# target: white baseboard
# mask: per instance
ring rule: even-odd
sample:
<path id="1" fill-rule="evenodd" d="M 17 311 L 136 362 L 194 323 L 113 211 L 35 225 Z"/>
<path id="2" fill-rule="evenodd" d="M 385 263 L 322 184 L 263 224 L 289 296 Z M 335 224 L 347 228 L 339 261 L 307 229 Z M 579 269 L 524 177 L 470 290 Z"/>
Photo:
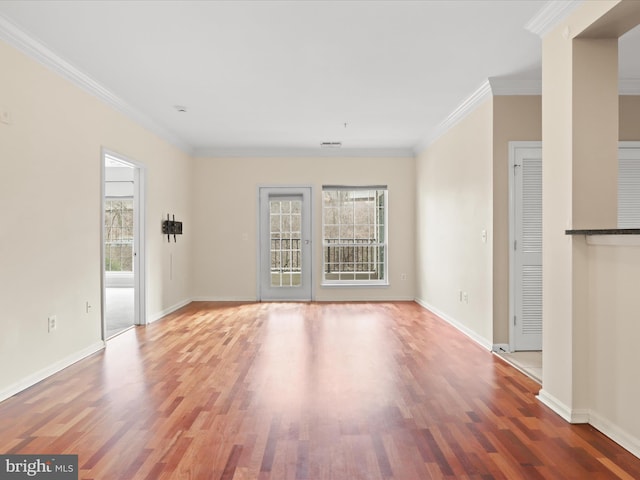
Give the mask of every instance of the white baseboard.
<path id="1" fill-rule="evenodd" d="M 392 302 L 396 301 L 401 302 L 410 302 L 417 301 L 412 297 L 408 296 L 406 297 L 396 297 L 388 299 L 386 298 L 379 298 L 366 300 L 360 299 L 350 300 L 331 298 L 324 298 L 319 299 L 314 297 L 311 301 L 318 302 L 347 302 L 352 301 L 359 302 L 363 301 L 380 302 Z M 211 302 L 236 302 L 255 303 L 260 301 L 259 299 L 246 297 L 227 297 L 205 296 L 196 296 L 191 299 L 191 301 Z"/>
<path id="2" fill-rule="evenodd" d="M 572 409 L 568 406 L 553 396 L 548 393 L 543 389 L 541 389 L 536 397 L 539 401 L 551 409 L 565 420 L 568 422 L 575 424 L 588 423 L 590 422 L 590 413 L 588 409 Z"/>
<path id="3" fill-rule="evenodd" d="M 193 297 L 191 301 L 212 302 L 239 302 L 254 303 L 259 301 L 256 298 L 240 297 L 226 297 L 204 296 L 200 296 L 198 297 Z"/>
<path id="4" fill-rule="evenodd" d="M 187 305 L 193 301 L 192 299 L 186 299 L 165 309 L 150 316 L 148 323 L 152 323 L 166 316 Z"/>
<path id="5" fill-rule="evenodd" d="M 640 439 L 637 438 L 629 434 L 617 425 L 602 417 L 591 410 L 589 423 L 594 427 L 634 455 L 640 459 Z"/>
<path id="6" fill-rule="evenodd" d="M 437 309 L 421 299 L 415 299 L 416 303 L 435 314 L 451 325 L 488 350 L 492 350 L 492 344 L 472 330 L 467 327 L 463 324 Z"/>
<path id="7" fill-rule="evenodd" d="M 52 364 L 41 370 L 32 374 L 0 391 L 0 402 L 32 386 L 75 363 L 105 348 L 105 342 L 101 340 Z"/>
<path id="8" fill-rule="evenodd" d="M 601 416 L 596 412 L 586 409 L 577 409 L 573 410 L 553 396 L 542 390 L 541 390 L 536 398 L 570 423 L 588 423 L 625 449 L 640 459 L 640 439 L 630 434 L 618 425 Z"/>

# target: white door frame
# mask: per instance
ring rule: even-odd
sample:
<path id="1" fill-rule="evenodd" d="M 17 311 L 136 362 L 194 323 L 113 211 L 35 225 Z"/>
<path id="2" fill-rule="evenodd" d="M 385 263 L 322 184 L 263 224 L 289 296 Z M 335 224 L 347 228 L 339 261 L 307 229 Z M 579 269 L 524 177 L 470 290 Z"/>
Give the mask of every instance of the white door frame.
<path id="1" fill-rule="evenodd" d="M 313 273 L 315 264 L 314 261 L 313 235 L 314 229 L 314 206 L 313 185 L 259 185 L 257 189 L 257 237 L 257 260 L 256 289 L 258 301 L 263 301 L 262 284 L 262 262 L 263 258 L 262 237 L 263 232 L 261 202 L 261 192 L 266 189 L 267 190 L 281 191 L 287 193 L 295 194 L 296 191 L 308 190 L 309 196 L 308 200 L 309 224 L 308 244 L 309 246 L 307 255 L 310 283 L 310 297 L 308 300 L 313 301 L 315 298 L 315 285 Z"/>
<path id="2" fill-rule="evenodd" d="M 101 310 L 102 338 L 106 341 L 105 300 L 105 253 L 104 249 L 105 239 L 105 231 L 104 227 L 105 217 L 105 181 L 106 177 L 105 166 L 106 157 L 109 156 L 132 166 L 134 170 L 134 304 L 134 324 L 139 325 L 147 324 L 146 305 L 146 195 L 146 168 L 144 164 L 131 159 L 121 154 L 102 148 L 100 157 L 101 165 L 101 204 L 101 233 L 100 237 L 101 243 Z"/>
<path id="3" fill-rule="evenodd" d="M 508 183 L 509 197 L 509 282 L 509 316 L 508 320 L 509 332 L 509 351 L 514 351 L 515 345 L 515 328 L 513 321 L 515 314 L 515 296 L 516 292 L 515 283 L 516 268 L 515 261 L 515 254 L 513 246 L 516 239 L 516 226 L 514 221 L 515 215 L 515 196 L 514 173 L 516 158 L 516 152 L 518 149 L 535 148 L 542 148 L 542 141 L 508 141 L 509 153 L 509 179 Z"/>

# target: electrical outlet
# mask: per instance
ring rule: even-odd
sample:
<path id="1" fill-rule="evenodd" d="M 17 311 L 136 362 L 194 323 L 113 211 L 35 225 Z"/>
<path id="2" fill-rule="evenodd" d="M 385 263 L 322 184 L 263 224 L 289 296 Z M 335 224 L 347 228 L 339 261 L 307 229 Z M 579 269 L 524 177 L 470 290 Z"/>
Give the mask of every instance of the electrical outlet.
<path id="1" fill-rule="evenodd" d="M 406 273 L 402 273 L 401 276 L 401 280 L 405 281 L 406 279 L 407 281 L 407 275 Z"/>
<path id="2" fill-rule="evenodd" d="M 463 300 L 465 304 L 468 304 L 468 294 L 467 292 L 463 292 Z"/>
<path id="3" fill-rule="evenodd" d="M 57 326 L 57 316 L 53 315 L 53 316 L 48 317 L 48 332 L 50 333 L 55 330 L 56 330 Z"/>
<path id="4" fill-rule="evenodd" d="M 462 302 L 463 300 L 463 292 L 461 289 L 459 292 L 459 302 Z"/>

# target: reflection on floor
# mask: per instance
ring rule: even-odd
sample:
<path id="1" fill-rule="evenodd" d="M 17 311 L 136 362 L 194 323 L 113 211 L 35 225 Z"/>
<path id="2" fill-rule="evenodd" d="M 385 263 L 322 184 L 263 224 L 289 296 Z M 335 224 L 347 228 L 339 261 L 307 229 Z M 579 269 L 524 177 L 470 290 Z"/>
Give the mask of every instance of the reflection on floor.
<path id="1" fill-rule="evenodd" d="M 105 288 L 105 311 L 106 333 L 106 338 L 109 338 L 120 333 L 134 325 L 134 288 Z"/>
<path id="2" fill-rule="evenodd" d="M 542 382 L 542 351 L 519 351 L 521 352 L 501 353 L 497 354 L 513 366 L 541 384 Z"/>

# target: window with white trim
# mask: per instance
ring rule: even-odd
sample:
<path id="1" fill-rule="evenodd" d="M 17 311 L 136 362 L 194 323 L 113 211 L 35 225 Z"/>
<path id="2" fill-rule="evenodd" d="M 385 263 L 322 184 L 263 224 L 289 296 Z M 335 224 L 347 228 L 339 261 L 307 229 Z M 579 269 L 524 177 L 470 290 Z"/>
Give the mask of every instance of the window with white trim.
<path id="1" fill-rule="evenodd" d="M 387 269 L 387 202 L 388 192 L 386 186 L 366 186 L 362 187 L 344 186 L 323 186 L 323 284 L 347 285 L 352 284 L 388 284 Z"/>

